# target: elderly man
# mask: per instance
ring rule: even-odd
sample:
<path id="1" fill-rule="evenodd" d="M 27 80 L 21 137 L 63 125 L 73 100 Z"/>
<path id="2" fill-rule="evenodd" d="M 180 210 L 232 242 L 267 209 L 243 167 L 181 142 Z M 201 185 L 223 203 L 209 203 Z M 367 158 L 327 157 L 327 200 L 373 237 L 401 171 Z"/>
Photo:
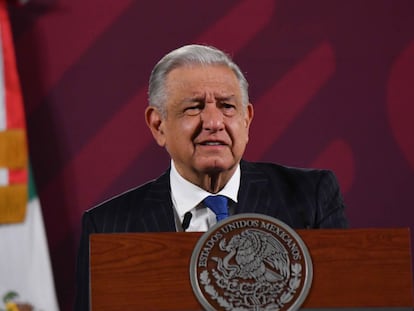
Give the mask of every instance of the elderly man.
<path id="1" fill-rule="evenodd" d="M 85 212 L 78 261 L 78 270 L 76 310 L 88 310 L 89 276 L 89 235 L 93 233 L 126 232 L 206 231 L 219 220 L 227 215 L 242 213 L 260 213 L 277 218 L 294 228 L 343 228 L 347 226 L 343 201 L 336 178 L 331 171 L 293 168 L 269 163 L 253 163 L 242 160 L 249 137 L 249 127 L 253 118 L 253 107 L 248 98 L 248 83 L 238 66 L 224 53 L 216 48 L 199 45 L 188 45 L 175 50 L 163 57 L 153 69 L 149 84 L 149 105 L 145 112 L 146 122 L 156 142 L 167 150 L 171 158 L 171 166 L 161 177 L 128 191 Z M 223 202 L 224 208 L 219 213 L 208 202 L 218 198 Z"/>

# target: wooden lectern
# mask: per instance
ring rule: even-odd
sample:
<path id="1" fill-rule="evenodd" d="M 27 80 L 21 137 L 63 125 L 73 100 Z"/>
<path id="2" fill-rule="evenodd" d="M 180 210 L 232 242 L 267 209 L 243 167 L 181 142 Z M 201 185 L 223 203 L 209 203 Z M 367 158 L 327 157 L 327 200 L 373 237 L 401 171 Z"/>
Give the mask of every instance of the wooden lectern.
<path id="1" fill-rule="evenodd" d="M 313 264 L 314 275 L 311 289 L 302 307 L 307 308 L 370 308 L 383 307 L 412 309 L 413 305 L 413 278 L 411 264 L 410 233 L 408 229 L 324 229 L 322 230 L 301 230 L 297 231 L 309 249 Z M 136 310 L 203 310 L 192 291 L 189 273 L 189 264 L 193 249 L 202 233 L 130 233 L 126 234 L 96 234 L 91 236 L 90 258 L 91 262 L 91 306 L 94 311 Z"/>

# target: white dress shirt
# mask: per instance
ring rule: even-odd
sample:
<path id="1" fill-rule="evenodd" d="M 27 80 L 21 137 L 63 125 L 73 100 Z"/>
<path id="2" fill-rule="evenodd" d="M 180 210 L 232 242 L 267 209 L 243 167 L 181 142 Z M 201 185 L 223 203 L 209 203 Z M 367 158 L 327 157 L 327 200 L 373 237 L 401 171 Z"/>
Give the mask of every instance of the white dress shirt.
<path id="1" fill-rule="evenodd" d="M 184 179 L 177 171 L 173 161 L 171 161 L 170 183 L 171 187 L 171 195 L 176 217 L 176 225 L 177 231 L 182 231 L 182 227 L 181 227 L 184 216 L 187 212 L 192 212 L 192 217 L 189 226 L 185 231 L 198 231 L 205 232 L 215 224 L 216 224 L 216 217 L 214 213 L 203 205 L 202 202 L 206 197 L 212 194 Z M 223 195 L 235 202 L 237 202 L 237 198 L 240 182 L 240 167 L 238 164 L 236 171 L 222 190 L 215 195 Z"/>

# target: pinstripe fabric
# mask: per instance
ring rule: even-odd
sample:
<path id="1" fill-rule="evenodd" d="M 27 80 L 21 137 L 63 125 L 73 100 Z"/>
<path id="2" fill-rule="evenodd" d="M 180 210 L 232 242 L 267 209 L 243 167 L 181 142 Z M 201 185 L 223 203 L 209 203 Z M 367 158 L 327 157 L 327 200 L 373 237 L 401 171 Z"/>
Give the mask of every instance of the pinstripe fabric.
<path id="1" fill-rule="evenodd" d="M 344 204 L 335 175 L 330 171 L 324 170 L 292 168 L 268 163 L 252 163 L 241 161 L 241 183 L 239 191 L 239 201 L 234 213 L 242 213 L 251 212 L 265 214 L 279 219 L 296 229 L 305 228 L 344 228 L 348 226 L 344 212 Z"/>
<path id="2" fill-rule="evenodd" d="M 336 178 L 332 172 L 325 170 L 303 169 L 293 168 L 267 163 L 253 163 L 241 161 L 241 181 L 238 198 L 238 203 L 234 208 L 234 213 L 260 213 L 275 217 L 296 229 L 303 228 L 343 228 L 347 227 L 343 201 Z M 74 309 L 78 311 L 88 310 L 89 275 L 88 266 L 89 235 L 93 233 L 128 232 L 168 232 L 175 231 L 174 213 L 170 195 L 169 170 L 158 179 L 124 193 L 85 212 L 82 221 L 82 233 L 78 258 L 77 287 L 77 295 Z"/>

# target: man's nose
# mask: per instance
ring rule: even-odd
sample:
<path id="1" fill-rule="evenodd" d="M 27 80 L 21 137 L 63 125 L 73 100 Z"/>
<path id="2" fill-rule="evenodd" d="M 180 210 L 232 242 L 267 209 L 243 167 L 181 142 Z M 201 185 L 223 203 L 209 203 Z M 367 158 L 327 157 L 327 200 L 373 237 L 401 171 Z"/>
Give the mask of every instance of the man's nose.
<path id="1" fill-rule="evenodd" d="M 210 104 L 206 104 L 202 112 L 201 113 L 201 117 L 203 129 L 212 131 L 216 131 L 220 130 L 224 128 L 223 118 L 223 114 L 221 110 L 216 106 L 217 105 L 212 103 Z"/>

